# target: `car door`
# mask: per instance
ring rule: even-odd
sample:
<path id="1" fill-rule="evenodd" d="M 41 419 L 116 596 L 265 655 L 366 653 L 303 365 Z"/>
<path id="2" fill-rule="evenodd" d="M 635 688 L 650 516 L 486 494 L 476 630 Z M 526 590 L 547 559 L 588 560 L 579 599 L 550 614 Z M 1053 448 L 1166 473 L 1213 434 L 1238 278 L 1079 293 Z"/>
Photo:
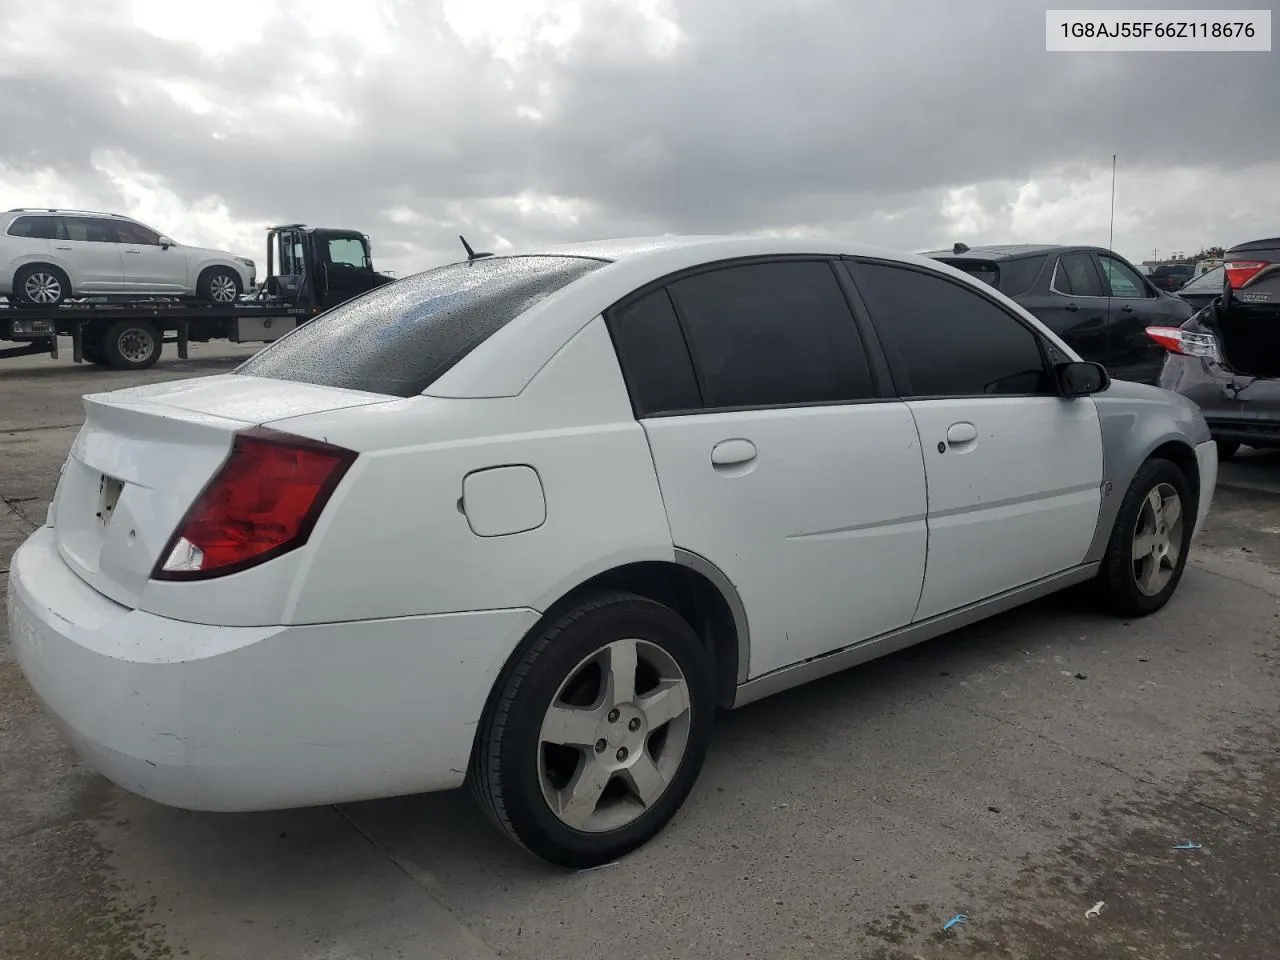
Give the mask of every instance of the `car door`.
<path id="1" fill-rule="evenodd" d="M 162 247 L 158 233 L 140 224 L 127 221 L 113 221 L 111 225 L 121 250 L 125 289 L 130 292 L 160 294 L 169 293 L 178 294 L 187 289 L 187 261 L 182 251 L 174 247 Z"/>
<path id="2" fill-rule="evenodd" d="M 59 235 L 52 244 L 55 255 L 65 262 L 71 275 L 73 290 L 76 295 L 99 293 L 118 293 L 124 290 L 121 249 L 109 219 L 102 217 L 59 216 Z"/>
<path id="3" fill-rule="evenodd" d="M 924 620 L 1079 566 L 1093 538 L 1101 499 L 1102 451 L 1098 414 L 1093 399 L 1059 397 L 1038 333 L 1012 311 L 972 285 L 921 268 L 881 261 L 861 260 L 850 265 L 857 287 L 882 342 L 898 388 L 914 417 L 924 454 L 928 489 L 928 564 L 915 620 Z"/>
<path id="4" fill-rule="evenodd" d="M 1018 298 L 1018 302 L 1059 336 L 1083 358 L 1106 365 L 1108 361 L 1106 316 L 1107 310 L 1107 292 L 1091 253 L 1087 251 L 1068 251 L 1058 256 L 1041 288 L 1036 293 Z"/>
<path id="5" fill-rule="evenodd" d="M 923 581 L 926 545 L 924 465 L 908 406 L 876 388 L 862 339 L 832 262 L 821 259 L 787 259 L 723 265 L 684 276 L 608 311 L 608 319 L 636 411 L 648 437 L 675 547 L 696 554 L 717 567 L 736 587 L 746 611 L 752 648 L 747 673 L 751 678 L 909 624 Z"/>
<path id="6" fill-rule="evenodd" d="M 1097 259 L 1109 294 L 1108 351 L 1107 369 L 1116 378 L 1154 384 L 1164 363 L 1164 349 L 1144 333 L 1147 327 L 1166 325 L 1178 326 L 1191 315 L 1183 302 L 1174 297 L 1162 296 L 1127 263 L 1114 255 L 1099 252 Z"/>

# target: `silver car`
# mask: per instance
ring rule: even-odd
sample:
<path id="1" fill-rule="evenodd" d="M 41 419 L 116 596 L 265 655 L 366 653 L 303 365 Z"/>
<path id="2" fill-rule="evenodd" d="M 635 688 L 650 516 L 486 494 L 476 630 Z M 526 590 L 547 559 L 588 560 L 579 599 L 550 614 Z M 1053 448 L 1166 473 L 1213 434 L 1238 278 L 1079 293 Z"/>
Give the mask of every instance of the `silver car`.
<path id="1" fill-rule="evenodd" d="M 1218 446 L 1220 460 L 1233 456 L 1241 445 L 1263 448 L 1280 448 L 1280 237 L 1242 243 L 1226 251 L 1222 286 L 1194 316 L 1179 327 L 1149 327 L 1146 333 L 1169 351 L 1157 384 L 1195 402 L 1201 409 Z"/>
<path id="2" fill-rule="evenodd" d="M 223 251 L 186 246 L 133 219 L 115 214 L 51 209 L 14 209 L 0 214 L 0 295 L 19 305 L 56 306 L 69 299 L 90 296 L 165 296 L 190 297 L 221 305 L 232 304 L 255 283 L 256 266 L 251 259 Z"/>

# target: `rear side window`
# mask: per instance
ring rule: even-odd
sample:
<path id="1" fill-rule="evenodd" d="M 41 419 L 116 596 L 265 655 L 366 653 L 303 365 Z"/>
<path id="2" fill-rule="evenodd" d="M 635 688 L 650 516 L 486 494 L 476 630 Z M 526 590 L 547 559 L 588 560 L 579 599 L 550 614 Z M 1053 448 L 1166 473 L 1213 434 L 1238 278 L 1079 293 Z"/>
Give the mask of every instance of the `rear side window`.
<path id="1" fill-rule="evenodd" d="M 1052 388 L 1035 334 L 1003 309 L 960 283 L 923 271 L 878 263 L 859 263 L 851 266 L 853 277 L 898 375 L 906 378 L 903 395 L 913 397 L 944 397 L 1052 393 Z"/>
<path id="2" fill-rule="evenodd" d="M 781 261 L 719 268 L 675 281 L 669 287 L 701 380 L 704 405 L 709 408 L 751 407 L 839 402 L 872 398 L 875 394 L 867 359 L 854 320 L 830 264 L 824 261 Z"/>
<path id="3" fill-rule="evenodd" d="M 998 288 L 1005 294 L 1012 297 L 1027 293 L 1033 286 L 1047 260 L 1047 255 L 1023 257 L 1006 261 L 1000 263 Z"/>
<path id="4" fill-rule="evenodd" d="M 1052 284 L 1054 291 L 1069 296 L 1092 297 L 1104 297 L 1108 295 L 1093 261 L 1092 255 L 1086 252 L 1077 252 L 1063 255 L 1058 259 Z"/>
<path id="5" fill-rule="evenodd" d="M 56 221 L 54 217 L 40 216 L 22 216 L 14 219 L 7 232 L 10 236 L 37 239 L 50 240 L 56 238 Z"/>
<path id="6" fill-rule="evenodd" d="M 417 395 L 497 331 L 550 294 L 604 265 L 605 261 L 574 257 L 530 257 L 496 257 L 439 267 L 378 288 L 322 314 L 264 349 L 235 370 L 238 374 L 337 387 L 401 397 Z"/>
<path id="7" fill-rule="evenodd" d="M 60 217 L 62 239 L 83 242 L 99 242 L 114 243 L 118 242 L 113 224 L 105 218 L 79 217 Z"/>
<path id="8" fill-rule="evenodd" d="M 696 409 L 701 405 L 700 393 L 686 343 L 668 293 L 665 289 L 659 289 L 621 308 L 609 312 L 609 323 L 622 370 L 631 392 L 637 416 L 641 416 Z"/>

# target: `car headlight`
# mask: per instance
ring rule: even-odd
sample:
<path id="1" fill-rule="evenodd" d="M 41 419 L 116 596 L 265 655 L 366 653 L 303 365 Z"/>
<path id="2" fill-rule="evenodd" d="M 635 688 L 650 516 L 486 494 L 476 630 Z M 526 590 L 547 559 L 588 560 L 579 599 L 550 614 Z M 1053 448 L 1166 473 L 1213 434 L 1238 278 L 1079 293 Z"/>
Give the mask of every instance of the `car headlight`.
<path id="1" fill-rule="evenodd" d="M 255 269 L 255 262 L 251 259 L 238 256 L 234 258 L 240 263 L 252 270 Z"/>

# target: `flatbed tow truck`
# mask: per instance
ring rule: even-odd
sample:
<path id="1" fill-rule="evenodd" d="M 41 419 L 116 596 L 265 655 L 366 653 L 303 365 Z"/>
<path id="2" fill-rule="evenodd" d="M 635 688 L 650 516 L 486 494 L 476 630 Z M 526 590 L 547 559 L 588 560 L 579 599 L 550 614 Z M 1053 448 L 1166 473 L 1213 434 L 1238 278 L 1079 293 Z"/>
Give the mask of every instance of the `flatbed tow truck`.
<path id="1" fill-rule="evenodd" d="M 132 298 L 97 297 L 52 307 L 0 303 L 0 341 L 10 340 L 18 346 L 0 347 L 0 359 L 45 354 L 58 359 L 60 337 L 70 337 L 73 362 L 88 362 L 115 369 L 143 369 L 153 366 L 160 357 L 163 343 L 175 344 L 179 358 L 187 359 L 189 343 L 223 339 L 235 342 L 271 342 L 320 313 L 395 278 L 373 270 L 368 236 L 356 231 L 290 224 L 268 227 L 266 277 L 258 289 L 230 305 L 220 306 L 162 297 Z"/>

